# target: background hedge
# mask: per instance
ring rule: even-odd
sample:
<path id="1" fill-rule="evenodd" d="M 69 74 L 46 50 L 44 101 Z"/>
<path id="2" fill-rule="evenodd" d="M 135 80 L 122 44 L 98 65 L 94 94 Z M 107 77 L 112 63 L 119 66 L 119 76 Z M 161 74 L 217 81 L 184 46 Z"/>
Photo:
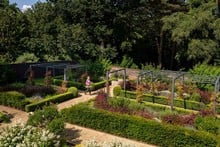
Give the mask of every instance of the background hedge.
<path id="1" fill-rule="evenodd" d="M 62 110 L 61 113 L 64 119 L 70 123 L 76 124 L 87 127 L 113 134 L 144 142 L 161 146 L 177 146 L 181 147 L 190 146 L 199 146 L 199 147 L 203 146 L 216 147 L 217 145 L 217 139 L 214 135 L 200 131 L 193 130 L 184 128 L 179 126 L 173 126 L 156 122 L 151 120 L 147 120 L 142 118 L 129 116 L 127 115 L 123 115 L 102 110 L 95 109 L 88 105 L 84 104 L 79 104 Z"/>

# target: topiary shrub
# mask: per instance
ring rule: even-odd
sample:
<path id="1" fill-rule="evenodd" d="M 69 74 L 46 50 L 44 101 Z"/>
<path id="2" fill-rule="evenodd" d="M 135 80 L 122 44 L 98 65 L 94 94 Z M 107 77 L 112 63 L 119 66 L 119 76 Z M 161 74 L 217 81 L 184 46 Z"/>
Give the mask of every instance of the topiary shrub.
<path id="1" fill-rule="evenodd" d="M 78 89 L 75 87 L 72 87 L 68 88 L 67 92 L 69 92 L 73 94 L 73 97 L 77 97 L 78 95 Z"/>
<path id="2" fill-rule="evenodd" d="M 122 89 L 121 86 L 115 86 L 113 89 L 113 95 L 115 96 L 119 96 Z"/>

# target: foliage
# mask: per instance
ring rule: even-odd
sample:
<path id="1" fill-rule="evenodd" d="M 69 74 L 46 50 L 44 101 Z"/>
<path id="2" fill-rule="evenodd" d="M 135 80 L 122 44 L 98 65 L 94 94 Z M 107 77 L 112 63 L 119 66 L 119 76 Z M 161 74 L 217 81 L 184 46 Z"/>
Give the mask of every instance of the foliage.
<path id="1" fill-rule="evenodd" d="M 206 116 L 206 117 L 199 115 L 201 116 L 196 117 L 195 121 L 195 125 L 194 126 L 199 130 L 206 131 L 210 133 L 212 133 L 216 135 L 219 135 L 220 133 L 220 119 L 218 118 L 216 118 L 212 116 Z"/>
<path id="2" fill-rule="evenodd" d="M 66 85 L 66 87 L 75 87 L 81 90 L 84 90 L 85 88 L 83 84 L 78 82 L 70 81 L 64 81 L 67 82 Z M 54 85 L 61 86 L 63 82 L 63 80 L 58 79 L 54 79 L 53 82 Z"/>
<path id="3" fill-rule="evenodd" d="M 121 86 L 115 86 L 113 89 L 113 94 L 115 97 L 120 95 L 120 91 L 122 90 Z"/>
<path id="4" fill-rule="evenodd" d="M 73 94 L 73 97 L 77 97 L 78 95 L 78 89 L 75 87 L 72 87 L 68 88 L 67 92 L 69 92 Z"/>
<path id="5" fill-rule="evenodd" d="M 203 132 L 187 129 L 178 126 L 174 127 L 169 125 L 162 124 L 154 121 L 143 119 L 139 117 L 133 117 L 116 113 L 109 112 L 102 110 L 96 109 L 89 107 L 85 104 L 79 104 L 81 105 L 76 105 L 70 108 L 64 109 L 61 112 L 63 117 L 67 122 L 99 130 L 129 138 L 144 142 L 161 146 L 206 146 L 207 144 L 210 146 L 217 146 L 217 137 L 211 134 Z"/>
<path id="6" fill-rule="evenodd" d="M 34 94 L 39 94 L 41 96 L 56 94 L 54 93 L 56 92 L 54 88 L 50 86 L 27 86 L 25 87 L 24 87 L 19 90 L 17 90 L 25 95 L 25 96 L 30 97 L 36 95 Z"/>
<path id="7" fill-rule="evenodd" d="M 10 117 L 7 113 L 1 112 L 0 113 L 0 123 L 4 122 L 5 123 L 11 122 L 10 121 Z"/>
<path id="8" fill-rule="evenodd" d="M 73 93 L 69 92 L 65 92 L 67 93 L 59 94 L 54 96 L 48 97 L 50 98 L 43 99 L 39 101 L 29 104 L 25 106 L 25 111 L 29 112 L 31 111 L 35 111 L 37 109 L 41 109 L 45 106 L 51 105 L 55 103 L 59 103 L 73 98 Z"/>
<path id="9" fill-rule="evenodd" d="M 180 99 L 176 98 L 175 100 L 174 98 L 174 106 L 176 107 L 188 109 L 195 110 L 200 110 L 206 107 L 205 106 L 205 105 L 199 102 L 187 100 Z M 144 94 L 143 97 L 143 101 L 145 102 L 149 102 L 157 104 L 168 105 L 169 105 L 169 101 L 168 100 L 169 98 L 162 96 L 157 96 L 149 94 Z M 136 99 L 136 92 L 128 91 L 123 91 L 122 89 L 120 96 L 125 97 L 131 99 Z"/>
<path id="10" fill-rule="evenodd" d="M 38 62 L 39 58 L 38 58 L 32 53 L 24 53 L 18 57 L 17 58 L 15 62 L 16 63 L 31 63 Z"/>
<path id="11" fill-rule="evenodd" d="M 17 125 L 1 130 L 0 137 L 0 145 L 1 147 L 16 146 L 43 146 L 47 147 L 52 146 L 57 147 L 62 145 L 60 140 L 60 136 L 54 134 L 47 130 L 34 127 L 26 125 L 21 125 L 17 124 Z"/>
<path id="12" fill-rule="evenodd" d="M 143 100 L 144 89 L 143 85 L 138 85 L 136 89 L 136 98 L 137 102 L 141 103 Z"/>
<path id="13" fill-rule="evenodd" d="M 132 58 L 125 55 L 124 55 L 120 64 L 121 67 L 130 68 L 137 68 L 137 65 L 134 64 L 136 63 L 134 63 Z"/>
<path id="14" fill-rule="evenodd" d="M 27 124 L 33 126 L 40 128 L 45 128 L 54 133 L 57 134 L 62 132 L 64 128 L 64 121 L 60 118 L 59 113 L 56 107 L 52 106 L 48 107 L 44 107 L 42 110 L 38 110 L 34 112 L 35 113 L 29 116 Z"/>
<path id="15" fill-rule="evenodd" d="M 52 80 L 52 75 L 50 74 L 52 74 L 50 70 L 45 73 L 44 84 L 46 87 L 51 86 L 53 79 Z"/>
<path id="16" fill-rule="evenodd" d="M 18 109 L 24 110 L 25 105 L 30 104 L 28 103 L 30 102 L 26 101 L 25 97 L 26 99 L 25 95 L 24 95 L 21 93 L 14 91 L 10 91 L 6 92 L 0 92 L 0 104 L 2 105 L 14 107 Z"/>
<path id="17" fill-rule="evenodd" d="M 90 75 L 91 81 L 94 82 L 100 81 L 100 77 L 102 77 L 106 75 L 104 74 L 108 71 L 106 70 L 110 70 L 111 65 L 111 61 L 107 59 L 98 59 L 94 61 L 90 60 L 86 61 L 80 61 L 84 63 L 80 63 L 84 65 L 85 65 L 87 70 L 88 75 Z"/>

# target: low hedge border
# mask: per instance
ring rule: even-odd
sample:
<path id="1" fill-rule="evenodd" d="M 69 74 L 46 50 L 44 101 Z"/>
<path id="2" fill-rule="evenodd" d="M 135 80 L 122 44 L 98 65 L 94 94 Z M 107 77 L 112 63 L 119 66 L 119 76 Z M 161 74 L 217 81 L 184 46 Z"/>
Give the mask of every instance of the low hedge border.
<path id="1" fill-rule="evenodd" d="M 147 120 L 139 117 L 133 116 L 124 115 L 116 113 L 109 112 L 104 110 L 96 109 L 93 108 L 84 103 L 85 104 L 80 104 L 61 110 L 61 115 L 67 122 L 91 128 L 113 134 L 128 138 L 133 139 L 144 142 L 161 146 L 177 146 L 181 147 L 190 146 L 203 146 L 216 147 L 218 143 L 217 137 L 211 134 L 205 132 L 197 131 L 178 126 L 174 126 L 166 124 L 162 124 L 151 120 Z"/>
<path id="2" fill-rule="evenodd" d="M 205 105 L 199 102 L 192 101 L 186 100 L 184 100 L 176 98 L 175 100 L 174 98 L 174 106 L 177 107 L 178 107 L 186 109 L 197 110 L 197 111 L 205 108 Z M 144 94 L 143 97 L 143 101 L 149 102 L 156 103 L 164 105 L 169 105 L 169 101 L 167 97 L 161 96 L 156 96 L 149 94 Z M 120 96 L 127 97 L 127 98 L 136 99 L 136 92 L 128 91 L 121 90 Z"/>
<path id="3" fill-rule="evenodd" d="M 18 109 L 23 110 L 25 109 L 25 105 L 29 104 L 29 102 L 24 98 L 26 98 L 25 95 L 16 91 L 9 91 L 7 92 L 0 92 L 0 103 L 1 105 L 13 107 Z"/>
<path id="4" fill-rule="evenodd" d="M 81 90 L 85 90 L 85 86 L 81 83 L 79 82 L 67 81 L 67 87 L 76 87 L 76 88 Z M 61 85 L 63 81 L 64 80 L 58 79 L 54 79 L 53 82 L 54 85 L 61 86 Z"/>
<path id="5" fill-rule="evenodd" d="M 37 109 L 41 109 L 45 106 L 47 106 L 51 104 L 52 103 L 60 103 L 67 100 L 71 99 L 78 96 L 75 95 L 74 97 L 74 94 L 71 92 L 67 92 L 62 94 L 61 94 L 50 97 L 51 98 L 44 99 L 40 101 L 33 103 L 30 104 L 25 106 L 25 111 L 29 112 L 31 111 L 35 111 Z"/>
<path id="6" fill-rule="evenodd" d="M 105 87 L 106 81 L 107 80 L 104 80 L 99 82 L 93 83 L 91 85 L 91 90 L 94 91 L 99 89 Z M 85 90 L 86 89 L 84 85 L 81 83 L 77 82 L 67 81 L 67 87 L 75 87 L 81 90 Z M 58 79 L 54 79 L 54 85 L 60 86 L 62 84 L 63 80 Z"/>

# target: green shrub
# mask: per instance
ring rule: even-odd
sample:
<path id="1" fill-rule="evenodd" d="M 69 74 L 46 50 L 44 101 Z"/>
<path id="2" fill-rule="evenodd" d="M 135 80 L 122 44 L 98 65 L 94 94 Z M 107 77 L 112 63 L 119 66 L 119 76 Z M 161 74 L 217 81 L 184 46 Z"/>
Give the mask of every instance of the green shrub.
<path id="1" fill-rule="evenodd" d="M 48 125 L 47 128 L 49 131 L 56 133 L 54 134 L 59 134 L 60 133 L 64 130 L 65 126 L 65 124 L 63 120 L 64 119 L 58 118 L 53 119 Z"/>
<path id="2" fill-rule="evenodd" d="M 187 129 L 183 127 L 177 126 L 173 127 L 172 125 L 163 124 L 150 120 L 148 120 L 138 117 L 123 115 L 117 113 L 113 113 L 102 110 L 92 108 L 87 105 L 89 104 L 79 104 L 67 109 L 62 109 L 61 113 L 63 117 L 67 122 L 80 125 L 113 134 L 140 141 L 161 146 L 184 146 L 182 147 L 189 146 L 210 146 L 217 147 L 217 140 L 216 136 L 208 133 Z"/>
<path id="3" fill-rule="evenodd" d="M 70 87 L 70 89 L 69 87 L 67 92 L 69 92 L 73 94 L 73 97 L 77 97 L 78 95 L 78 89 L 75 87 Z"/>
<path id="4" fill-rule="evenodd" d="M 55 118 L 59 116 L 58 109 L 57 111 L 56 107 L 50 106 L 48 107 L 46 107 L 41 110 L 39 110 L 35 111 L 33 115 L 30 115 L 28 120 L 27 124 L 30 125 L 38 127 L 45 127 L 47 124 L 48 123 L 54 119 Z"/>
<path id="5" fill-rule="evenodd" d="M 7 114 L 0 112 L 0 123 L 3 122 L 7 123 L 10 122 L 10 118 Z"/>
<path id="6" fill-rule="evenodd" d="M 128 108 L 129 103 L 130 105 L 130 100 L 125 98 L 120 98 L 122 97 L 118 98 L 120 97 L 116 98 L 112 98 L 108 99 L 108 103 L 114 108 L 119 108 L 123 107 Z"/>
<path id="7" fill-rule="evenodd" d="M 26 105 L 30 103 L 24 99 L 27 97 L 21 93 L 14 91 L 9 91 L 7 92 L 0 92 L 0 104 L 3 105 L 17 108 L 18 109 L 24 110 L 25 106 Z"/>
<path id="8" fill-rule="evenodd" d="M 119 96 L 122 89 L 121 86 L 115 86 L 113 90 L 113 95 L 115 96 Z"/>
<path id="9" fill-rule="evenodd" d="M 44 99 L 40 101 L 33 103 L 30 104 L 25 106 L 25 111 L 29 112 L 31 111 L 35 111 L 37 109 L 41 109 L 45 106 L 46 106 L 56 103 L 60 103 L 67 100 L 74 98 L 73 93 L 71 92 L 67 92 L 62 94 L 61 94 L 50 97 L 46 99 Z"/>
<path id="10" fill-rule="evenodd" d="M 200 130 L 205 131 L 218 135 L 220 134 L 220 119 L 216 118 L 212 116 L 211 118 L 211 116 L 207 117 L 197 116 L 195 120 L 195 124 L 194 124 L 197 129 Z"/>

